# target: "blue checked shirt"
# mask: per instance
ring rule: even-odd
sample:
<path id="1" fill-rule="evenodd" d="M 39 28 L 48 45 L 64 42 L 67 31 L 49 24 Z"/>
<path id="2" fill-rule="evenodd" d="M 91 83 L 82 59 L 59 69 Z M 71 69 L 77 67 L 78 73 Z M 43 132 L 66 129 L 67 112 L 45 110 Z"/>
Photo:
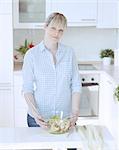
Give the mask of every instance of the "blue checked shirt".
<path id="1" fill-rule="evenodd" d="M 55 111 L 63 111 L 63 116 L 67 116 L 72 113 L 71 112 L 72 108 L 71 109 L 72 99 L 72 93 L 75 92 L 81 92 L 81 84 L 79 76 L 78 68 L 76 62 L 76 61 L 73 50 L 71 48 L 60 43 L 59 42 L 58 47 L 56 55 L 56 64 L 54 64 L 53 57 L 51 53 L 44 45 L 43 40 L 42 42 L 29 50 L 26 54 L 24 58 L 24 62 L 22 70 L 23 76 L 23 92 L 26 93 L 30 92 L 34 94 L 34 96 L 39 114 L 48 119 L 50 116 L 54 115 Z M 35 89 L 34 87 L 35 84 Z"/>

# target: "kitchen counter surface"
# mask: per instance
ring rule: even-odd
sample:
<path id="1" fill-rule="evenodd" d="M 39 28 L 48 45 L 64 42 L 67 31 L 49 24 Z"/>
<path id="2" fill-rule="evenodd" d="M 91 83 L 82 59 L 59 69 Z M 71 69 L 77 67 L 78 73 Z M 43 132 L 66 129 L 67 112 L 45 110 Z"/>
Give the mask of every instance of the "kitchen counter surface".
<path id="1" fill-rule="evenodd" d="M 67 148 L 78 148 L 81 150 L 103 149 L 104 148 L 106 150 L 112 150 L 112 149 L 116 150 L 116 146 L 113 138 L 107 129 L 103 126 L 97 126 L 88 125 L 84 126 L 78 126 L 72 130 L 67 133 L 58 135 L 52 134 L 49 133 L 41 128 L 0 128 L 0 148 L 1 150 L 8 149 L 37 149 L 41 148 L 44 149 L 51 148 L 54 150 L 63 150 Z"/>
<path id="2" fill-rule="evenodd" d="M 97 70 L 79 70 L 80 73 L 103 73 L 101 72 L 105 73 L 110 76 L 110 80 L 111 79 L 118 84 L 119 84 L 119 66 L 109 65 L 110 66 L 105 66 L 100 63 L 94 63 L 93 65 L 95 66 Z M 15 75 L 21 75 L 21 68 L 20 71 L 17 67 L 16 70 L 14 72 Z"/>
<path id="3" fill-rule="evenodd" d="M 110 80 L 112 80 L 117 84 L 119 84 L 119 66 L 110 65 L 108 66 L 100 65 L 96 65 L 94 66 L 98 69 L 96 70 L 107 74 L 110 78 Z"/>
<path id="4" fill-rule="evenodd" d="M 110 66 L 105 66 L 101 64 L 94 64 L 94 68 L 95 66 L 96 70 L 82 70 L 78 71 L 82 74 L 85 73 L 100 73 L 98 74 L 102 73 L 106 73 L 110 78 L 110 80 L 112 80 L 117 84 L 119 84 L 119 66 L 109 65 Z"/>

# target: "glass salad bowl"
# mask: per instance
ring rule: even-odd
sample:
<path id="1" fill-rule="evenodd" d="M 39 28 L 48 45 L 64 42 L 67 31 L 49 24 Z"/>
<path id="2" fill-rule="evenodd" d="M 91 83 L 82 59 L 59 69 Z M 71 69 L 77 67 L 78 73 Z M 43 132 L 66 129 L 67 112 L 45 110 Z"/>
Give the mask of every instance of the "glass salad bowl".
<path id="1" fill-rule="evenodd" d="M 49 133 L 56 134 L 62 134 L 68 132 L 70 126 L 70 122 L 69 117 L 63 118 L 63 112 L 61 112 L 63 111 L 59 112 L 52 116 L 48 121 L 49 129 Z"/>

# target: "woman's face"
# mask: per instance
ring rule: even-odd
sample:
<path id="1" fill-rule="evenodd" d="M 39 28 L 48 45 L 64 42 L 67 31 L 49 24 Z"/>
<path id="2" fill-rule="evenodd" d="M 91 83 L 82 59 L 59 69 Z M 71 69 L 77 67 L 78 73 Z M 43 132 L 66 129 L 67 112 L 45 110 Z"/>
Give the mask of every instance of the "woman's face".
<path id="1" fill-rule="evenodd" d="M 51 25 L 49 23 L 49 25 L 45 27 L 45 37 L 49 39 L 50 40 L 51 40 L 56 43 L 60 40 L 63 34 L 64 30 L 65 29 L 61 26 Z"/>

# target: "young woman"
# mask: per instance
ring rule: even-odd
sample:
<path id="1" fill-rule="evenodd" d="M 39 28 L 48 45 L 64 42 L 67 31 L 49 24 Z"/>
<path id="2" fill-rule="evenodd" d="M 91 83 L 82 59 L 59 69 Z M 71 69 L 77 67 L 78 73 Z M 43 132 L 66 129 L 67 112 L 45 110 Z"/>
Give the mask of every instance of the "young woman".
<path id="1" fill-rule="evenodd" d="M 81 88 L 81 85 L 78 72 L 78 68 L 76 62 L 74 53 L 72 48 L 62 44 L 59 42 L 67 26 L 67 21 L 66 17 L 62 14 L 58 13 L 52 13 L 46 20 L 44 28 L 45 32 L 43 41 L 34 47 L 28 50 L 24 58 L 23 69 L 23 90 L 25 99 L 28 105 L 28 112 L 27 121 L 29 127 L 38 127 L 47 128 L 47 123 L 44 121 L 54 115 L 56 111 L 63 111 L 63 117 L 71 116 L 70 121 L 70 127 L 74 126 L 77 120 L 79 113 L 79 104 Z M 35 84 L 35 89 L 34 87 Z"/>

